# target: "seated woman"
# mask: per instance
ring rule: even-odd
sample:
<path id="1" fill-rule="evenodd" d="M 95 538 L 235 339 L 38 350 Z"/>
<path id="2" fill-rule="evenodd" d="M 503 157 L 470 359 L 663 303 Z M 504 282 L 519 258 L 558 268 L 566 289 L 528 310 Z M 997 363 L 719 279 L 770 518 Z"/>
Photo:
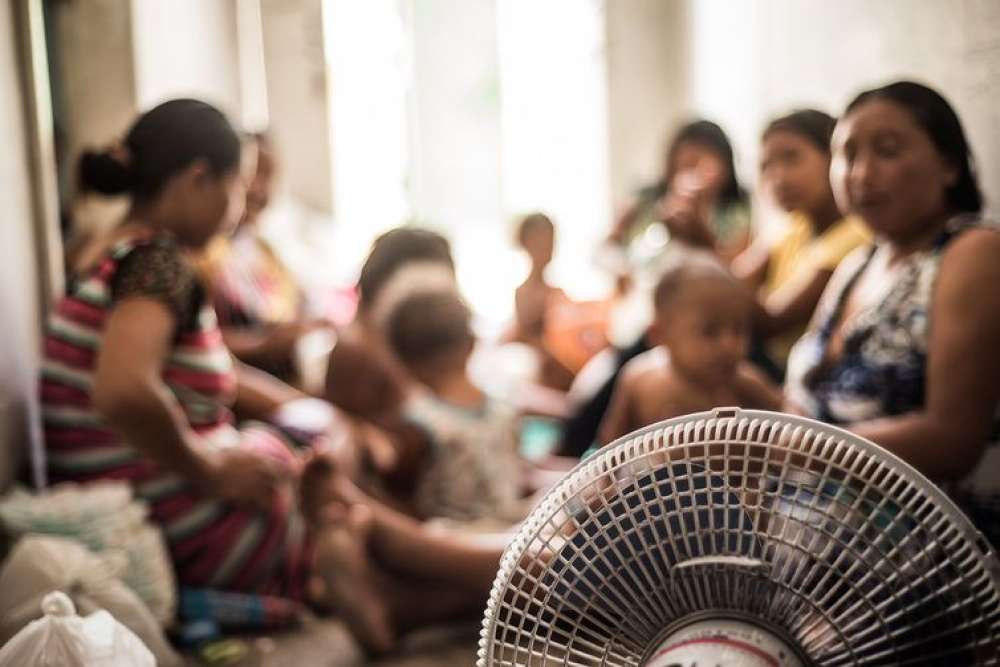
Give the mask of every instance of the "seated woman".
<path id="1" fill-rule="evenodd" d="M 812 110 L 801 110 L 776 119 L 767 126 L 762 137 L 761 182 L 781 208 L 789 214 L 788 226 L 778 238 L 759 240 L 732 262 L 732 271 L 758 295 L 754 310 L 754 332 L 757 340 L 766 342 L 766 359 L 779 373 L 785 366 L 791 345 L 803 333 L 834 270 L 844 257 L 859 246 L 869 242 L 872 236 L 859 218 L 841 214 L 830 184 L 830 142 L 836 120 L 823 112 Z"/>
<path id="2" fill-rule="evenodd" d="M 839 266 L 827 287 L 811 327 L 790 353 L 786 394 L 789 406 L 817 419 L 843 425 L 894 453 L 949 490 L 995 547 L 1000 547 L 1000 449 L 996 448 L 1000 399 L 1000 266 L 1000 233 L 981 219 L 982 200 L 974 172 L 971 152 L 957 114 L 935 90 L 905 80 L 859 94 L 848 106 L 834 133 L 831 178 L 843 211 L 860 216 L 879 239 L 873 248 L 858 249 Z"/>
<path id="3" fill-rule="evenodd" d="M 375 651 L 390 647 L 398 627 L 481 606 L 501 555 L 497 547 L 484 548 L 425 532 L 420 525 L 354 493 L 327 494 L 325 472 L 335 468 L 337 449 L 329 436 L 344 436 L 337 428 L 299 441 L 260 420 L 237 423 L 233 410 L 244 419 L 276 420 L 303 395 L 274 378 L 233 361 L 221 335 L 214 312 L 189 259 L 216 235 L 234 227 L 242 212 L 246 187 L 240 170 L 241 142 L 225 117 L 212 106 L 193 100 L 173 100 L 148 111 L 135 122 L 120 146 L 105 152 L 83 154 L 80 175 L 94 191 L 130 196 L 131 207 L 125 220 L 105 237 L 97 260 L 73 282 L 51 316 L 45 341 L 41 388 L 48 467 L 52 481 L 127 480 L 151 508 L 151 518 L 162 527 L 180 584 L 272 593 L 339 609 L 362 642 Z M 437 582 L 443 593 L 431 602 L 402 597 L 405 588 L 377 589 L 370 571 L 369 549 L 386 570 Z"/>
<path id="4" fill-rule="evenodd" d="M 662 224 L 678 239 L 687 242 L 702 239 L 706 232 L 710 234 L 719 252 L 730 259 L 747 247 L 750 230 L 749 200 L 736 177 L 733 148 L 720 126 L 706 120 L 697 120 L 681 127 L 670 142 L 660 179 L 655 183 L 639 191 L 636 197 L 617 218 L 605 246 L 619 249 L 635 257 L 637 261 L 655 259 L 667 241 L 656 229 Z"/>
<path id="5" fill-rule="evenodd" d="M 749 200 L 736 175 L 733 149 L 723 130 L 711 121 L 699 120 L 682 127 L 672 139 L 667 153 L 662 177 L 654 184 L 642 190 L 617 219 L 611 232 L 598 254 L 598 262 L 615 273 L 625 297 L 610 317 L 609 336 L 617 350 L 606 350 L 592 360 L 597 372 L 580 371 L 585 387 L 579 383 L 569 391 L 577 404 L 564 429 L 560 452 L 568 456 L 579 456 L 595 443 L 597 431 L 610 402 L 615 382 L 623 366 L 630 360 L 653 347 L 647 337 L 647 329 L 652 319 L 652 293 L 665 265 L 669 265 L 673 255 L 691 247 L 710 247 L 728 261 L 747 248 L 750 230 Z"/>
<path id="6" fill-rule="evenodd" d="M 288 381 L 296 380 L 294 361 L 295 346 L 304 334 L 327 325 L 307 320 L 304 311 L 304 299 L 294 277 L 268 243 L 261 237 L 258 229 L 260 217 L 272 198 L 277 162 L 270 140 L 264 135 L 253 135 L 248 141 L 246 149 L 256 153 L 256 169 L 247 191 L 247 202 L 243 216 L 232 237 L 218 236 L 205 250 L 201 267 L 210 289 L 210 295 L 226 345 L 238 359 Z"/>

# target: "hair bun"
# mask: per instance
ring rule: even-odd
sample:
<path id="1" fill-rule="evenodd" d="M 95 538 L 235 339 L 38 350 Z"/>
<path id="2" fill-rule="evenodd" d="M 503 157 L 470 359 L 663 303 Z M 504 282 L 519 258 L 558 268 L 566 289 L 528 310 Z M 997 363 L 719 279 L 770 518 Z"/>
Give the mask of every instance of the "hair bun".
<path id="1" fill-rule="evenodd" d="M 79 186 L 86 191 L 93 191 L 108 195 L 118 195 L 130 192 L 134 186 L 134 175 L 129 166 L 113 156 L 111 151 L 95 151 L 85 150 L 80 158 L 78 168 Z"/>

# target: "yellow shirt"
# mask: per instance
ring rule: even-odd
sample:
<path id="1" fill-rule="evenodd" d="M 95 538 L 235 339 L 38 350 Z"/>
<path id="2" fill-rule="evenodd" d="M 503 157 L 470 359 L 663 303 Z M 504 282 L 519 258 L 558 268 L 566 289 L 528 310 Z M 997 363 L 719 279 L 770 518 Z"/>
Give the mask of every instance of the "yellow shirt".
<path id="1" fill-rule="evenodd" d="M 771 250 L 767 276 L 762 293 L 766 298 L 779 290 L 798 288 L 812 280 L 817 271 L 833 271 L 845 256 L 858 247 L 871 241 L 871 232 L 858 217 L 848 216 L 836 222 L 819 235 L 815 235 L 809 218 L 804 212 L 794 212 L 790 215 L 788 228 Z M 804 327 L 774 338 L 768 346 L 768 351 L 775 362 L 784 365 L 791 347 L 804 331 Z"/>

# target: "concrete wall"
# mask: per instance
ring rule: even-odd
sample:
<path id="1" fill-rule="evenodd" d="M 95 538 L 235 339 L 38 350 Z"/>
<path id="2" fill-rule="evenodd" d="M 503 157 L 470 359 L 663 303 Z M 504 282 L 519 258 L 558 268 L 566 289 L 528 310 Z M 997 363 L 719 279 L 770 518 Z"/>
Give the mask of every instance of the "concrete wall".
<path id="1" fill-rule="evenodd" d="M 760 129 L 769 117 L 806 104 L 837 114 L 858 91 L 900 78 L 914 78 L 938 88 L 957 108 L 978 157 L 983 188 L 994 205 L 1000 198 L 1000 144 L 994 137 L 1000 122 L 1000 24 L 1000 3 L 987 0 L 838 0 L 770 0 L 766 2 L 735 3 L 724 0 L 691 1 L 691 105 L 721 122 L 732 134 L 741 155 L 744 174 L 755 173 Z"/>
<path id="2" fill-rule="evenodd" d="M 414 0 L 412 26 L 415 101 L 414 119 L 411 130 L 415 138 L 413 200 L 417 214 L 460 235 L 480 231 L 484 225 L 495 223 L 502 206 L 499 172 L 500 156 L 500 111 L 495 0 Z"/>
<path id="3" fill-rule="evenodd" d="M 29 157 L 25 140 L 27 124 L 24 116 L 22 83 L 19 79 L 14 24 L 10 3 L 0 3 L 0 141 L 6 148 L 4 160 L 0 160 L 0 211 L 4 211 L 4 220 L 0 225 L 0 246 L 3 250 L 3 260 L 0 264 L 0 313 L 4 324 L 0 348 L 0 489 L 5 488 L 24 459 L 31 439 L 37 436 L 37 406 L 36 393 L 39 353 L 39 274 L 41 269 L 36 260 L 36 243 L 29 176 Z"/>
<path id="4" fill-rule="evenodd" d="M 270 127 L 278 154 L 282 156 L 282 179 L 290 194 L 299 201 L 320 212 L 328 214 L 333 211 L 333 176 L 330 119 L 330 98 L 324 37 L 324 13 L 322 0 L 262 0 L 261 9 Z"/>
<path id="5" fill-rule="evenodd" d="M 179 97 L 196 97 L 217 106 L 238 123 L 241 112 L 238 54 L 236 9 L 234 0 L 171 0 L 167 2 L 144 0 L 133 0 L 132 5 L 132 18 L 137 104 L 140 109 L 146 109 L 168 99 Z"/>
<path id="6" fill-rule="evenodd" d="M 132 0 L 89 0 L 85 2 L 54 3 L 51 7 L 54 12 L 54 25 L 58 40 L 56 61 L 52 65 L 64 87 L 64 127 L 66 131 L 66 153 L 74 164 L 81 150 L 88 147 L 103 146 L 122 136 L 137 112 L 135 68 L 132 56 L 133 49 Z"/>

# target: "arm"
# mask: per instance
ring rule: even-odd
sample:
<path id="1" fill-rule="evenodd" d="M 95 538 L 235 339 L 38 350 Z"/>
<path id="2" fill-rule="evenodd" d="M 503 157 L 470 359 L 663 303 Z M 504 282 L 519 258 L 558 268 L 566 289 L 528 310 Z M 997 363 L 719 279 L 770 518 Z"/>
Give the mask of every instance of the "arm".
<path id="1" fill-rule="evenodd" d="M 610 405 L 602 420 L 598 433 L 597 441 L 602 445 L 606 445 L 633 430 L 634 417 L 633 400 L 631 389 L 632 377 L 627 366 L 616 381 Z"/>
<path id="2" fill-rule="evenodd" d="M 751 246 L 738 255 L 731 264 L 731 270 L 734 276 L 755 293 L 764 284 L 770 264 L 771 248 L 769 244 L 758 238 Z"/>
<path id="3" fill-rule="evenodd" d="M 290 401 L 308 397 L 304 393 L 296 389 L 267 373 L 236 360 L 237 394 L 235 410 L 243 418 L 263 420 L 269 420 L 280 406 Z"/>
<path id="4" fill-rule="evenodd" d="M 755 327 L 765 338 L 780 334 L 795 327 L 807 325 L 832 275 L 832 270 L 819 269 L 813 273 L 809 280 L 777 290 L 762 302 L 757 300 L 753 309 L 753 318 Z"/>
<path id="5" fill-rule="evenodd" d="M 300 337 L 309 330 L 303 322 L 295 321 L 258 328 L 228 326 L 222 327 L 222 334 L 226 345 L 236 358 L 251 364 L 260 365 L 277 365 L 291 359 L 295 345 Z"/>
<path id="6" fill-rule="evenodd" d="M 776 411 L 781 411 L 784 403 L 784 397 L 780 388 L 772 383 L 758 368 L 749 362 L 744 362 L 739 368 L 737 374 L 737 391 L 741 401 L 741 407 L 753 409 L 762 409 Z"/>
<path id="7" fill-rule="evenodd" d="M 826 287 L 837 270 L 857 249 L 868 246 L 871 240 L 870 232 L 858 219 L 848 219 L 836 223 L 812 242 L 810 246 L 799 251 L 807 256 L 810 272 L 796 277 L 770 294 L 753 315 L 757 331 L 766 338 L 807 324 L 816 310 Z M 868 254 L 863 252 L 856 257 Z"/>
<path id="8" fill-rule="evenodd" d="M 637 198 L 628 204 L 619 214 L 616 218 L 611 231 L 606 239 L 607 243 L 619 246 L 624 245 L 627 236 L 632 227 L 635 223 L 641 209 L 641 203 Z"/>
<path id="9" fill-rule="evenodd" d="M 112 310 L 107 320 L 94 378 L 93 399 L 95 409 L 113 429 L 124 435 L 128 442 L 161 465 L 205 488 L 212 478 L 212 464 L 209 453 L 188 426 L 182 410 L 161 379 L 162 361 L 167 355 L 174 328 L 174 320 L 168 308 L 160 302 L 145 298 L 130 298 L 122 301 Z"/>
<path id="10" fill-rule="evenodd" d="M 953 242 L 943 257 L 933 298 L 933 323 L 929 343 L 925 409 L 918 412 L 855 424 L 850 430 L 885 447 L 937 481 L 959 478 L 972 469 L 986 445 L 990 434 L 992 418 L 1000 396 L 1000 293 L 996 288 L 1000 281 L 1000 234 L 986 230 L 971 230 Z"/>
<path id="11" fill-rule="evenodd" d="M 273 465 L 240 452 L 224 455 L 208 446 L 190 428 L 178 403 L 161 379 L 162 362 L 169 350 L 175 327 L 174 315 L 163 302 L 145 297 L 129 297 L 120 301 L 111 311 L 106 322 L 94 380 L 93 397 L 94 407 L 111 428 L 122 435 L 131 445 L 166 469 L 176 472 L 207 494 L 266 507 L 270 506 L 277 480 L 277 472 Z"/>

